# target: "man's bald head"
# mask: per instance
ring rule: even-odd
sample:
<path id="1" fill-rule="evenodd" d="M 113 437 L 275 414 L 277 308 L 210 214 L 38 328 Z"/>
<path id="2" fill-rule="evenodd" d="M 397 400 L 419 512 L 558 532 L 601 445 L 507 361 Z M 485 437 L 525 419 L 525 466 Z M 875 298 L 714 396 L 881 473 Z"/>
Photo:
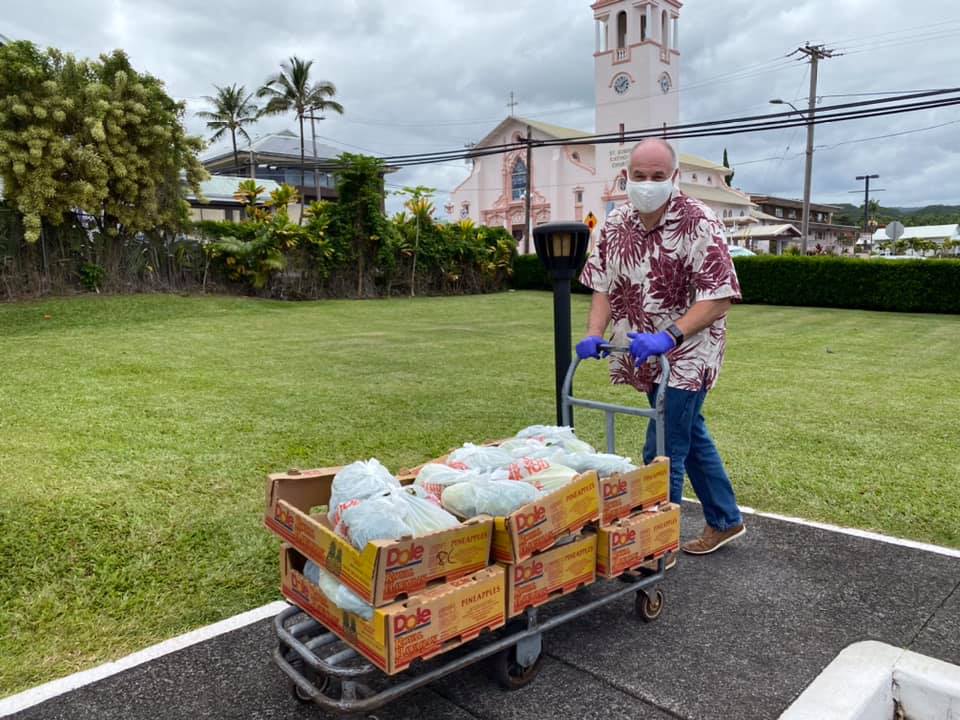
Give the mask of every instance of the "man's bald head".
<path id="1" fill-rule="evenodd" d="M 629 179 L 636 181 L 663 181 L 672 178 L 679 168 L 679 158 L 674 148 L 667 141 L 657 138 L 649 138 L 641 141 L 632 149 L 629 166 Z"/>

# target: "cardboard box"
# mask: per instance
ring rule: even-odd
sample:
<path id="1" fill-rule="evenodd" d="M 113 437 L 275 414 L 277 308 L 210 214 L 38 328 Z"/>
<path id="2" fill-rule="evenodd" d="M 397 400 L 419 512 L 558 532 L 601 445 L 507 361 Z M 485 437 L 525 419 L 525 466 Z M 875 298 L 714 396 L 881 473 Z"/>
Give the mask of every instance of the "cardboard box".
<path id="1" fill-rule="evenodd" d="M 448 581 L 473 573 L 490 565 L 490 551 L 492 539 L 492 519 L 484 517 L 471 519 L 460 527 L 415 538 L 372 541 L 361 552 L 344 538 L 335 533 L 325 516 L 309 515 L 310 508 L 329 503 L 332 480 L 340 467 L 269 475 L 267 486 L 267 509 L 264 522 L 267 528 L 333 575 L 368 603 L 380 606 L 422 590 L 433 583 Z"/>
<path id="2" fill-rule="evenodd" d="M 540 606 L 557 597 L 568 594 L 580 587 L 593 583 L 596 578 L 596 558 L 597 536 L 589 531 L 572 542 L 557 546 L 515 565 L 506 565 L 507 581 L 507 617 L 513 617 L 522 613 L 526 608 Z"/>
<path id="3" fill-rule="evenodd" d="M 615 473 L 609 477 L 600 479 L 601 493 L 601 504 L 600 521 L 602 525 L 607 525 L 640 509 L 651 509 L 669 500 L 669 459 L 665 457 L 657 457 L 652 463 L 625 474 Z"/>
<path id="4" fill-rule="evenodd" d="M 323 592 L 304 577 L 303 570 L 307 558 L 285 543 L 281 550 L 282 593 L 286 598 L 309 614 L 388 675 L 406 669 L 413 661 L 432 657 L 452 649 L 477 637 L 483 631 L 497 629 L 505 624 L 505 575 L 502 567 L 494 566 L 442 585 L 435 586 L 404 601 L 377 608 L 369 621 L 357 615 L 338 608 Z"/>
<path id="5" fill-rule="evenodd" d="M 680 515 L 680 505 L 669 504 L 658 510 L 641 512 L 619 520 L 610 525 L 601 526 L 598 530 L 597 561 L 597 572 L 600 577 L 613 578 L 679 547 Z"/>
<path id="6" fill-rule="evenodd" d="M 590 522 L 599 518 L 599 486 L 597 472 L 591 471 L 578 476 L 570 483 L 547 495 L 519 508 L 508 516 L 494 518 L 493 552 L 496 560 L 503 563 L 516 564 L 529 558 L 535 553 L 549 548 L 562 536 L 577 532 Z"/>

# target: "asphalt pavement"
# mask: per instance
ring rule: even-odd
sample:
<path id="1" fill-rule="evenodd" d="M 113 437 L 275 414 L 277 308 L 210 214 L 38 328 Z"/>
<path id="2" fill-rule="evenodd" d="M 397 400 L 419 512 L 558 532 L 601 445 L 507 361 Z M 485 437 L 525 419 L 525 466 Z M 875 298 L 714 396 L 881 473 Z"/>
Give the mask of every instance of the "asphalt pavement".
<path id="1" fill-rule="evenodd" d="M 777 717 L 842 649 L 855 642 L 871 638 L 960 665 L 960 558 L 769 518 L 747 516 L 748 535 L 709 557 L 683 557 L 662 585 L 667 602 L 659 621 L 646 625 L 635 617 L 632 594 L 550 632 L 543 641 L 547 657 L 536 681 L 520 691 L 502 692 L 480 667 L 472 667 L 407 696 L 375 714 L 379 720 L 555 719 L 559 718 L 733 720 Z M 227 633 L 11 715 L 18 720 L 95 720 L 154 718 L 189 720 L 239 718 L 325 718 L 318 709 L 298 704 L 291 696 L 286 679 L 269 659 L 275 641 L 270 620 Z M 684 536 L 697 535 L 702 523 L 698 505 L 684 506 Z M 559 602 L 576 603 L 584 596 L 576 594 Z"/>

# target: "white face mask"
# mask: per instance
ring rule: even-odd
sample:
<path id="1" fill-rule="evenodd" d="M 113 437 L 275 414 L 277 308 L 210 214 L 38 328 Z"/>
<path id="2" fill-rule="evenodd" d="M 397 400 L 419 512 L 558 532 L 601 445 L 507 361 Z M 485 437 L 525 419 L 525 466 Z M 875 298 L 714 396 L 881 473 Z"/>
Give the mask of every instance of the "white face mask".
<path id="1" fill-rule="evenodd" d="M 626 188 L 627 194 L 634 208 L 645 214 L 653 213 L 664 205 L 669 199 L 674 189 L 674 185 L 672 179 L 660 182 L 650 181 L 633 181 L 628 179 Z"/>

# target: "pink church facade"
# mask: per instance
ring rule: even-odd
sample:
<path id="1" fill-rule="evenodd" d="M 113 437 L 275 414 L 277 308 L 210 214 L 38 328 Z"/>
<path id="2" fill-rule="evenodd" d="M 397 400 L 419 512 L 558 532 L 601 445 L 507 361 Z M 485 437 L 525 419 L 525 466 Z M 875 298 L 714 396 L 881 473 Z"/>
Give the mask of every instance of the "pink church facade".
<path id="1" fill-rule="evenodd" d="M 623 131 L 649 130 L 679 124 L 679 15 L 682 4 L 676 0 L 600 0 L 592 5 L 595 25 L 595 89 L 596 101 L 595 132 L 614 136 Z M 532 149 L 531 198 L 531 226 L 558 220 L 583 221 L 591 214 L 601 222 L 612 209 L 626 201 L 625 180 L 627 162 L 633 143 L 580 144 L 576 139 L 589 137 L 592 133 L 509 116 L 474 146 L 476 151 L 525 139 L 528 126 L 533 140 L 561 141 L 556 145 Z M 505 154 L 475 156 L 470 174 L 453 192 L 447 208 L 454 220 L 469 218 L 476 223 L 507 228 L 517 238 L 521 253 L 533 251 L 526 222 L 525 188 L 528 171 L 525 147 Z M 720 218 L 750 222 L 750 197 L 726 186 L 727 168 L 703 159 L 681 154 L 681 189 L 709 204 Z"/>

